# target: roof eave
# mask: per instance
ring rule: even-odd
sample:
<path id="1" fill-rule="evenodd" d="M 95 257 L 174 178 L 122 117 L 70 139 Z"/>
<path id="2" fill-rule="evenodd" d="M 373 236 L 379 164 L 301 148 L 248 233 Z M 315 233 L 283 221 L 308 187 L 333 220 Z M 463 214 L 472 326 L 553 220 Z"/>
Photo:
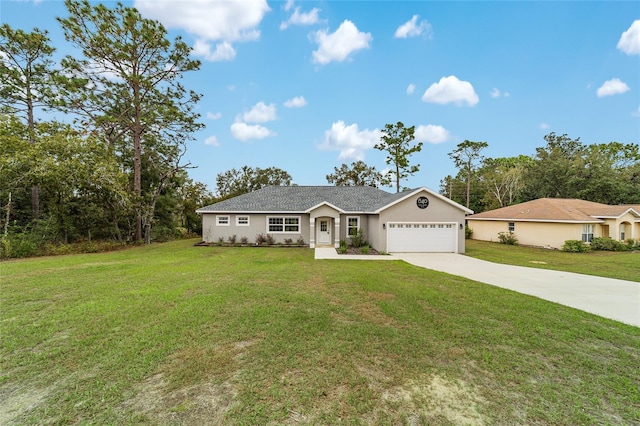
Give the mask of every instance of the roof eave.
<path id="1" fill-rule="evenodd" d="M 536 219 L 508 218 L 479 218 L 469 217 L 468 220 L 487 221 L 500 221 L 523 222 L 533 222 L 556 223 L 603 223 L 606 221 L 597 219 L 593 220 L 570 220 L 548 219 Z"/>

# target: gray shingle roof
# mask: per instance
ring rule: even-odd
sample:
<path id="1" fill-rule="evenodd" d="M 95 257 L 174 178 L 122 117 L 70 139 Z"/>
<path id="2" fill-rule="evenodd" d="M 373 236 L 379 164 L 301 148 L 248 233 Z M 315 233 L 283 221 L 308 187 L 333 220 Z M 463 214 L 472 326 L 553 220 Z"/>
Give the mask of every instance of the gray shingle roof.
<path id="1" fill-rule="evenodd" d="M 198 213 L 219 212 L 303 212 L 324 202 L 329 203 L 347 212 L 372 212 L 391 203 L 396 200 L 406 196 L 409 192 L 391 193 L 372 187 L 328 186 L 270 186 L 210 205 L 197 210 Z"/>

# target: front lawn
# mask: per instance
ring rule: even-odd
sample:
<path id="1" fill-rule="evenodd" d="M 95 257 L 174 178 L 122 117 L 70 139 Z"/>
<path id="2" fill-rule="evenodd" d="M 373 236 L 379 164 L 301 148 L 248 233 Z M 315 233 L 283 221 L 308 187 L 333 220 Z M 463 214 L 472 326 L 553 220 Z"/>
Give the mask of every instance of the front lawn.
<path id="1" fill-rule="evenodd" d="M 135 248 L 118 252 L 19 260 L 0 263 L 1 281 L 0 304 L 0 424 L 140 424 L 257 425 L 302 424 L 548 425 L 640 424 L 640 329 L 528 296 L 395 261 L 313 260 L 313 250 L 302 248 L 246 248 L 194 247 L 191 240 Z"/>
<path id="2" fill-rule="evenodd" d="M 594 251 L 587 253 L 572 253 L 555 250 L 514 245 L 508 245 L 491 242 L 475 240 L 466 240 L 465 244 L 466 250 L 466 255 L 480 259 L 498 263 L 558 270 L 632 281 L 640 282 L 640 252 L 622 252 Z"/>

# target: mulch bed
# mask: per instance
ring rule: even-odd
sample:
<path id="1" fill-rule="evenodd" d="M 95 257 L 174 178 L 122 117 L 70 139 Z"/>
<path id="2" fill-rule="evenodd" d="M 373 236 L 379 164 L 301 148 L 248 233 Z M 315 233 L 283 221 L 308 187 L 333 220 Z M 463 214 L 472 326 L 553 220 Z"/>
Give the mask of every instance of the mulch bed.
<path id="1" fill-rule="evenodd" d="M 348 247 L 347 252 L 345 253 L 339 253 L 338 251 L 338 254 L 351 255 L 362 255 L 361 248 L 352 247 Z M 379 255 L 380 253 L 376 250 L 372 248 L 370 248 L 368 253 L 366 254 L 369 255 Z"/>

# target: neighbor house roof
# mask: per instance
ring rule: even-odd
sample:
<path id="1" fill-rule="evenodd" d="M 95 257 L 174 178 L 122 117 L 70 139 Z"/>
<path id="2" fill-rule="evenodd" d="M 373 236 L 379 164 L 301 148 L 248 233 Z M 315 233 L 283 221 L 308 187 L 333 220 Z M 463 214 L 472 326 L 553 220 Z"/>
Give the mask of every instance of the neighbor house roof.
<path id="1" fill-rule="evenodd" d="M 577 199 L 542 198 L 472 215 L 467 219 L 478 220 L 499 220 L 522 221 L 565 222 L 600 222 L 604 218 L 617 218 L 630 211 L 635 217 L 640 217 L 640 206 L 628 205 L 618 205 L 614 206 Z"/>
<path id="2" fill-rule="evenodd" d="M 306 212 L 323 204 L 327 204 L 344 212 L 357 213 L 375 213 L 409 196 L 418 191 L 425 191 L 437 197 L 442 198 L 466 211 L 467 209 L 425 188 L 420 188 L 399 193 L 390 193 L 374 187 L 362 186 L 270 186 L 232 198 L 198 209 L 197 213 L 210 213 L 221 212 L 232 213 L 236 212 L 241 213 Z"/>

